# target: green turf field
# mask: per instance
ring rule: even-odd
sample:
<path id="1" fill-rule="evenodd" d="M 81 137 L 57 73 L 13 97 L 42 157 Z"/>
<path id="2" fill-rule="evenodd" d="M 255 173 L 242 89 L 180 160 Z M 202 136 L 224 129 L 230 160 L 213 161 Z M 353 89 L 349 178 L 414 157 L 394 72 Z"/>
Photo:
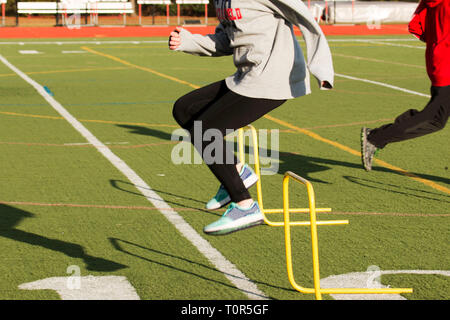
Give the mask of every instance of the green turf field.
<path id="1" fill-rule="evenodd" d="M 30 85 L 4 64 L 0 63 L 0 259 L 0 299 L 61 299 L 54 287 L 46 283 L 31 290 L 20 289 L 20 285 L 54 277 L 71 277 L 68 266 L 78 266 L 81 276 L 124 276 L 140 299 L 156 300 L 175 299 L 232 299 L 265 298 L 281 300 L 314 299 L 314 295 L 301 294 L 293 289 L 287 278 L 283 228 L 261 226 L 220 237 L 203 235 L 202 228 L 217 219 L 224 211 L 209 212 L 202 208 L 216 191 L 218 183 L 204 164 L 176 165 L 170 159 L 176 143 L 170 139 L 177 126 L 172 117 L 172 106 L 176 99 L 196 87 L 220 80 L 234 72 L 231 57 L 203 58 L 168 51 L 165 39 L 105 39 L 41 40 L 49 43 L 0 44 L 0 54 L 13 65 L 50 92 L 55 100 L 142 179 L 154 193 L 154 199 L 147 199 L 133 183 L 93 146 Z M 360 128 L 382 125 L 409 108 L 421 109 L 426 103 L 430 85 L 424 66 L 424 46 L 410 37 L 382 37 L 329 37 L 336 74 L 334 91 L 320 91 L 312 79 L 313 94 L 290 101 L 255 123 L 256 129 L 279 129 L 279 151 L 278 174 L 262 176 L 265 208 L 278 208 L 282 205 L 281 184 L 283 174 L 287 169 L 311 181 L 314 187 L 318 207 L 332 207 L 332 213 L 319 214 L 320 219 L 349 219 L 349 226 L 319 226 L 320 278 L 365 271 L 372 265 L 383 271 L 405 271 L 381 275 L 381 282 L 392 287 L 413 287 L 414 293 L 402 295 L 408 299 L 450 299 L 450 212 L 449 129 L 432 135 L 388 146 L 380 154 L 371 172 L 365 172 L 358 157 Z M 307 287 L 313 287 L 309 227 L 293 227 L 294 274 L 298 283 Z M 180 228 L 193 227 L 192 232 L 182 233 L 155 204 L 156 194 L 184 220 Z M 291 184 L 292 206 L 307 206 L 304 187 Z M 240 277 L 217 266 L 217 259 L 229 263 Z M 21 50 L 36 50 L 38 54 L 20 53 Z M 298 219 L 308 219 L 307 215 L 299 214 Z"/>

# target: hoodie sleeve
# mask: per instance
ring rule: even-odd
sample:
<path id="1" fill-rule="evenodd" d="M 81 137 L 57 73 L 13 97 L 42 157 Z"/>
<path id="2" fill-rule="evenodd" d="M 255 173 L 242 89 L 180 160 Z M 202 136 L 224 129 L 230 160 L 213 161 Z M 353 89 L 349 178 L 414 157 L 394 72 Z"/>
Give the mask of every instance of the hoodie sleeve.
<path id="1" fill-rule="evenodd" d="M 408 25 L 408 31 L 422 41 L 425 41 L 425 21 L 427 9 L 426 8 L 426 1 L 421 1 L 414 13 L 413 17 L 409 24 Z"/>
<path id="2" fill-rule="evenodd" d="M 204 36 L 199 34 L 192 34 L 187 30 L 183 28 L 180 33 L 181 41 L 181 45 L 175 50 L 189 53 L 194 55 L 205 56 L 218 56 L 231 55 L 234 51 L 229 47 L 230 42 L 221 23 L 216 28 L 215 33 Z"/>
<path id="3" fill-rule="evenodd" d="M 286 20 L 299 27 L 306 44 L 307 65 L 309 70 L 318 81 L 320 89 L 322 86 L 322 82 L 327 81 L 333 88 L 334 78 L 334 71 L 331 52 L 329 48 L 328 43 L 320 27 L 314 19 L 312 15 L 303 2 L 296 0 L 270 0 L 276 7 L 278 11 Z"/>

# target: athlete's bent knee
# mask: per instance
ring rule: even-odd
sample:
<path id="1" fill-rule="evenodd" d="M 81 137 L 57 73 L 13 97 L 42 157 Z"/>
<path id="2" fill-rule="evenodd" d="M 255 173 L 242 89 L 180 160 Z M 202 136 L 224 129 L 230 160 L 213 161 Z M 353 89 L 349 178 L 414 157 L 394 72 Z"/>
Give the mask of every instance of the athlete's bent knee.
<path id="1" fill-rule="evenodd" d="M 187 123 L 189 122 L 189 118 L 186 114 L 186 106 L 183 102 L 181 97 L 174 104 L 172 112 L 173 117 L 178 124 L 183 128 L 187 129 Z"/>

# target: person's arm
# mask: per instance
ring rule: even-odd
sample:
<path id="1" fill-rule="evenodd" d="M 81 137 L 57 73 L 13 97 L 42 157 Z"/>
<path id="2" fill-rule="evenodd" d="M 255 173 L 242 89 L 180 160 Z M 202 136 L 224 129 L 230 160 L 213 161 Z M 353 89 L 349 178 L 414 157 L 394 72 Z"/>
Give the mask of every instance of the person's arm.
<path id="1" fill-rule="evenodd" d="M 309 70 L 318 81 L 319 87 L 322 89 L 329 89 L 333 88 L 334 82 L 334 71 L 331 52 L 329 48 L 328 43 L 321 29 L 308 9 L 301 1 L 295 0 L 270 0 L 275 7 L 275 10 L 286 20 L 299 27 L 306 44 L 307 65 Z"/>
<path id="2" fill-rule="evenodd" d="M 414 13 L 414 15 L 412 19 L 408 25 L 408 31 L 422 41 L 426 42 L 425 37 L 425 21 L 427 9 L 426 10 L 426 5 L 425 1 L 421 1 L 418 6 Z"/>
<path id="3" fill-rule="evenodd" d="M 202 56 L 218 56 L 231 55 L 233 52 L 229 45 L 230 42 L 221 24 L 216 27 L 215 33 L 205 36 L 198 34 L 193 34 L 184 28 L 178 27 L 170 34 L 169 41 L 169 49 Z"/>

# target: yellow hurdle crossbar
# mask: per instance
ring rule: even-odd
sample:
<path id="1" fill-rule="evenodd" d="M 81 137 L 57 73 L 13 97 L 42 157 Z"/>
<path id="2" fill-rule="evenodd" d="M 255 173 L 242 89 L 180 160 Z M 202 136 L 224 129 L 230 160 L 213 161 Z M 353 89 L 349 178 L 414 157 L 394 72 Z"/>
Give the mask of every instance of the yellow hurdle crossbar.
<path id="1" fill-rule="evenodd" d="M 320 281 L 319 258 L 318 246 L 317 225 L 337 225 L 348 224 L 349 220 L 333 220 L 317 221 L 316 213 L 321 212 L 330 212 L 332 208 L 316 208 L 315 203 L 315 194 L 311 183 L 307 180 L 289 171 L 284 174 L 282 191 L 283 201 L 283 209 L 265 209 L 263 203 L 261 178 L 259 156 L 259 149 L 256 130 L 253 126 L 249 125 L 245 127 L 251 130 L 252 137 L 255 172 L 258 176 L 257 187 L 257 197 L 260 208 L 263 214 L 265 223 L 271 226 L 284 226 L 287 270 L 289 280 L 294 289 L 302 293 L 309 294 L 315 294 L 316 300 L 322 300 L 322 294 L 389 294 L 412 293 L 412 288 L 320 288 Z M 310 226 L 313 264 L 313 274 L 314 288 L 306 288 L 298 285 L 294 278 L 292 262 L 291 226 Z M 289 199 L 289 180 L 291 179 L 306 186 L 309 203 L 309 208 L 290 208 Z M 239 128 L 238 133 L 239 161 L 243 164 L 245 163 L 244 146 L 244 128 Z M 290 213 L 309 213 L 310 221 L 290 221 Z M 283 213 L 284 221 L 270 221 L 266 215 L 271 213 Z"/>
<path id="2" fill-rule="evenodd" d="M 275 209 L 266 209 L 263 203 L 262 184 L 260 164 L 258 139 L 256 129 L 251 125 L 246 126 L 246 127 L 238 129 L 238 141 L 239 161 L 243 164 L 245 163 L 244 140 L 244 129 L 247 128 L 251 130 L 251 134 L 253 147 L 254 166 L 254 170 L 258 177 L 258 180 L 256 184 L 257 194 L 257 199 L 261 212 L 263 213 L 264 221 L 268 226 L 283 226 L 285 222 L 279 221 L 270 221 L 266 214 L 277 213 L 283 213 L 283 208 Z M 325 221 L 317 221 L 317 225 L 329 225 L 348 224 L 348 220 L 329 220 Z M 289 212 L 296 213 L 309 213 L 310 208 L 292 208 Z M 290 223 L 295 226 L 306 226 L 310 225 L 310 221 L 295 221 Z M 331 212 L 331 208 L 316 208 L 316 212 Z"/>

